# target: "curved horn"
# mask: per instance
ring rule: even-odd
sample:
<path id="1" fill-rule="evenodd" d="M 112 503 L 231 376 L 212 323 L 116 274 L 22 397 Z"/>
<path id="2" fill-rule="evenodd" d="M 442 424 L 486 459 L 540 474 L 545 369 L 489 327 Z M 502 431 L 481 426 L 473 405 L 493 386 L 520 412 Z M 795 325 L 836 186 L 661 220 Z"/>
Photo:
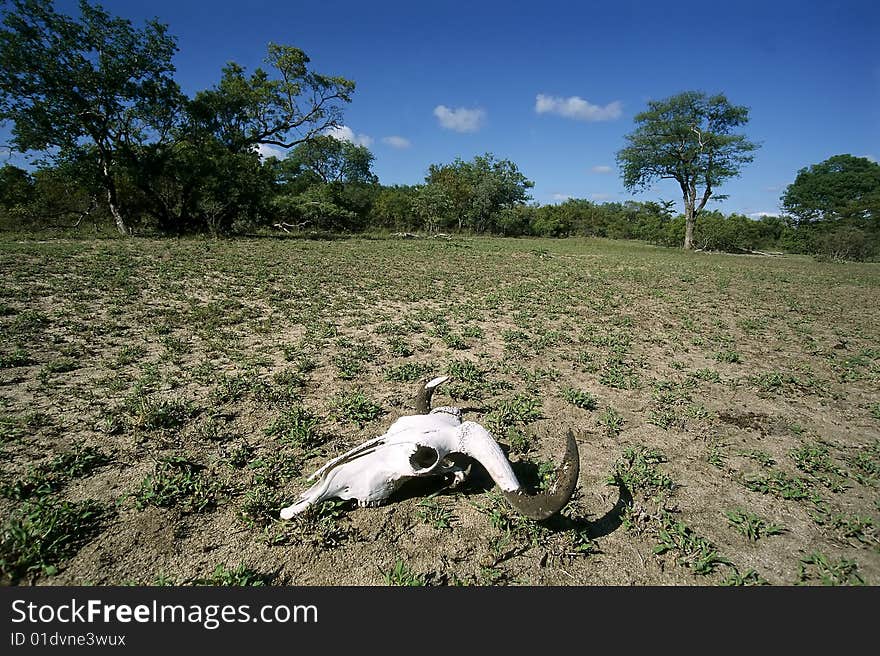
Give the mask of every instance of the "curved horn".
<path id="1" fill-rule="evenodd" d="M 435 378 L 420 386 L 415 398 L 415 409 L 420 414 L 428 414 L 431 409 L 431 400 L 435 389 L 441 384 L 449 379 L 449 376 L 441 376 Z"/>
<path id="2" fill-rule="evenodd" d="M 577 484 L 579 473 L 579 453 L 572 431 L 567 431 L 566 448 L 561 465 L 557 470 L 557 481 L 554 489 L 548 492 L 529 495 L 524 492 L 501 448 L 486 429 L 474 422 L 465 422 L 459 428 L 459 450 L 480 462 L 501 489 L 505 498 L 512 507 L 525 516 L 535 520 L 544 520 L 559 512 L 569 501 Z"/>

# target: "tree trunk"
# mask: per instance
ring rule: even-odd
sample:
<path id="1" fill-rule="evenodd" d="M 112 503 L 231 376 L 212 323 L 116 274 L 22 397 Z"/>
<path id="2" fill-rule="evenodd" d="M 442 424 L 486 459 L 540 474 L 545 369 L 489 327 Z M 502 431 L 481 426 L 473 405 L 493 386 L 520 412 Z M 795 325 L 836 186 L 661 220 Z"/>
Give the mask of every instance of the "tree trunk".
<path id="1" fill-rule="evenodd" d="M 121 235 L 128 236 L 130 232 L 121 213 L 118 201 L 116 186 L 109 168 L 109 164 L 105 156 L 101 160 L 103 177 L 103 181 L 107 194 L 108 205 L 111 213 L 115 221 L 117 229 Z"/>
<path id="2" fill-rule="evenodd" d="M 684 250 L 693 250 L 694 246 L 693 241 L 694 237 L 695 219 L 695 214 L 693 205 L 689 203 L 686 203 L 685 210 L 685 220 L 686 222 L 685 227 Z"/>

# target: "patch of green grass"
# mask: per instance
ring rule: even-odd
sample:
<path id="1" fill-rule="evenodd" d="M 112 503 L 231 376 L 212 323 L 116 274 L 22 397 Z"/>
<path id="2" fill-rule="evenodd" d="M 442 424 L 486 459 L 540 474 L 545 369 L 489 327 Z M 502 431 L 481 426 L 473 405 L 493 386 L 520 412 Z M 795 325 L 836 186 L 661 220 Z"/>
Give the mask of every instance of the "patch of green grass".
<path id="1" fill-rule="evenodd" d="M 674 488 L 674 483 L 671 477 L 660 469 L 657 465 L 667 462 L 665 456 L 656 449 L 650 449 L 644 446 L 635 446 L 625 450 L 621 457 L 616 462 L 612 473 L 607 482 L 610 484 L 623 485 L 632 493 L 639 493 L 650 496 L 663 492 L 671 492 Z"/>
<path id="2" fill-rule="evenodd" d="M 824 554 L 816 552 L 800 560 L 799 584 L 807 584 L 817 580 L 827 586 L 855 585 L 859 586 L 866 584 L 858 571 L 858 566 L 856 562 L 841 558 L 836 563 Z"/>
<path id="3" fill-rule="evenodd" d="M 275 575 L 261 573 L 240 564 L 236 568 L 231 568 L 224 564 L 218 564 L 212 573 L 207 577 L 195 579 L 191 585 L 202 586 L 252 587 L 268 586 L 272 584 Z"/>
<path id="4" fill-rule="evenodd" d="M 707 462 L 716 468 L 723 469 L 725 465 L 726 455 L 721 449 L 721 446 L 717 444 L 712 444 L 709 448 L 707 455 Z"/>
<path id="5" fill-rule="evenodd" d="M 753 449 L 739 452 L 739 455 L 746 457 L 755 461 L 765 468 L 770 468 L 775 464 L 775 460 L 767 452 L 757 449 Z"/>
<path id="6" fill-rule="evenodd" d="M 451 529 L 454 520 L 454 516 L 452 512 L 434 500 L 427 499 L 417 503 L 417 514 L 422 521 L 427 524 L 438 530 L 446 530 Z"/>
<path id="7" fill-rule="evenodd" d="M 598 402 L 594 395 L 587 391 L 573 388 L 565 388 L 562 394 L 564 399 L 576 407 L 589 411 L 595 410 L 598 406 Z"/>
<path id="8" fill-rule="evenodd" d="M 371 399 L 361 390 L 354 390 L 337 394 L 331 401 L 333 413 L 337 420 L 347 421 L 355 424 L 360 428 L 383 415 L 384 411 L 380 405 Z"/>
<path id="9" fill-rule="evenodd" d="M 95 447 L 85 447 L 78 443 L 72 451 L 60 454 L 47 463 L 33 468 L 22 478 L 12 483 L 0 486 L 0 496 L 20 501 L 35 496 L 42 496 L 57 491 L 70 479 L 81 477 L 108 463 L 110 458 Z"/>
<path id="10" fill-rule="evenodd" d="M 847 458 L 847 462 L 853 467 L 852 475 L 855 480 L 864 485 L 876 485 L 880 479 L 880 439 L 875 439 L 872 444 L 860 447 L 856 454 Z"/>
<path id="11" fill-rule="evenodd" d="M 600 371 L 599 378 L 600 383 L 614 389 L 638 389 L 640 382 L 640 378 L 633 365 L 628 362 L 620 355 L 615 354 L 607 358 Z"/>
<path id="12" fill-rule="evenodd" d="M 178 428 L 187 422 L 193 414 L 193 410 L 189 404 L 181 400 L 172 398 L 156 398 L 148 396 L 137 400 L 134 404 L 134 412 L 133 421 L 136 428 L 144 430 L 153 430 Z"/>
<path id="13" fill-rule="evenodd" d="M 394 565 L 390 570 L 382 572 L 387 586 L 394 586 L 417 587 L 425 586 L 427 582 L 425 577 L 412 571 L 406 563 L 402 560 L 397 560 Z"/>
<path id="14" fill-rule="evenodd" d="M 719 372 L 712 369 L 705 368 L 693 371 L 690 375 L 691 379 L 714 383 L 721 383 L 721 377 Z"/>
<path id="15" fill-rule="evenodd" d="M 281 415 L 274 419 L 264 433 L 268 436 L 273 437 L 285 443 L 305 449 L 310 449 L 321 444 L 324 440 L 318 429 L 320 423 L 318 418 L 305 407 L 298 405 L 284 411 Z"/>
<path id="16" fill-rule="evenodd" d="M 745 574 L 741 574 L 738 570 L 735 569 L 719 584 L 723 586 L 760 586 L 769 585 L 769 582 L 762 577 L 753 569 L 748 570 Z"/>
<path id="17" fill-rule="evenodd" d="M 332 357 L 331 360 L 337 370 L 339 378 L 343 380 L 353 380 L 362 376 L 366 372 L 366 367 L 363 361 L 348 354 L 339 354 Z"/>
<path id="18" fill-rule="evenodd" d="M 732 350 L 727 350 L 714 353 L 714 359 L 719 362 L 731 364 L 736 363 L 741 363 L 742 361 L 740 354 L 736 351 Z"/>
<path id="19" fill-rule="evenodd" d="M 748 489 L 766 494 L 771 494 L 787 500 L 804 500 L 819 501 L 810 484 L 806 479 L 790 475 L 780 470 L 772 470 L 766 475 L 755 475 L 743 477 L 742 482 Z"/>
<path id="20" fill-rule="evenodd" d="M 503 534 L 492 549 L 496 551 L 502 551 L 512 544 L 516 547 L 529 547 L 538 546 L 545 543 L 552 534 L 547 527 L 514 511 L 496 490 L 489 494 L 488 505 L 479 508 L 489 516 L 490 526 Z"/>
<path id="21" fill-rule="evenodd" d="M 856 540 L 859 544 L 876 547 L 880 547 L 880 534 L 878 534 L 878 528 L 873 519 L 867 516 L 847 515 L 836 515 L 831 520 L 831 525 L 838 531 L 838 535 L 843 539 L 849 541 Z"/>
<path id="22" fill-rule="evenodd" d="M 446 384 L 446 392 L 454 399 L 468 399 L 481 398 L 488 386 L 487 373 L 470 360 L 450 360 L 445 372 L 452 377 L 452 381 Z"/>
<path id="23" fill-rule="evenodd" d="M 177 507 L 186 512 L 200 513 L 215 507 L 219 488 L 217 481 L 207 476 L 204 471 L 204 467 L 183 457 L 171 456 L 159 460 L 155 467 L 153 474 L 146 477 L 134 497 L 137 508 L 141 511 L 148 506 L 153 506 L 165 508 Z"/>
<path id="24" fill-rule="evenodd" d="M 74 555 L 80 547 L 97 535 L 109 512 L 106 506 L 94 500 L 75 502 L 63 501 L 51 496 L 41 496 L 18 505 L 4 523 L 0 540 L 0 574 L 3 578 L 13 582 L 29 574 L 55 575 L 62 561 Z"/>
<path id="25" fill-rule="evenodd" d="M 8 352 L 0 354 L 0 368 L 10 368 L 27 366 L 35 362 L 24 348 L 18 347 Z"/>
<path id="26" fill-rule="evenodd" d="M 533 434 L 516 427 L 510 427 L 505 432 L 505 438 L 510 447 L 511 452 L 515 454 L 526 454 L 532 451 L 536 444 L 536 438 Z"/>
<path id="27" fill-rule="evenodd" d="M 672 551 L 677 553 L 677 563 L 691 569 L 695 574 L 706 575 L 714 572 L 718 564 L 731 564 L 728 559 L 720 555 L 715 546 L 705 538 L 695 533 L 692 529 L 682 522 L 674 519 L 667 513 L 662 517 L 658 534 L 659 544 L 655 546 L 653 550 L 655 554 L 660 555 Z"/>
<path id="28" fill-rule="evenodd" d="M 846 476 L 846 472 L 835 465 L 826 446 L 821 444 L 806 444 L 791 450 L 789 454 L 795 462 L 797 468 L 811 475 L 833 491 L 837 492 L 845 490 L 846 486 L 840 479 Z"/>
<path id="29" fill-rule="evenodd" d="M 613 438 L 618 436 L 622 430 L 624 423 L 624 418 L 613 408 L 609 406 L 597 417 L 597 425 L 604 427 L 605 434 L 609 437 Z"/>
<path id="30" fill-rule="evenodd" d="M 750 541 L 756 542 L 763 537 L 781 534 L 785 530 L 783 526 L 775 524 L 769 523 L 761 517 L 738 508 L 737 510 L 725 511 L 725 515 L 728 519 L 729 525 L 733 527 Z"/>
<path id="31" fill-rule="evenodd" d="M 415 382 L 429 374 L 432 368 L 429 364 L 410 362 L 399 365 L 390 367 L 386 371 L 385 376 L 386 380 L 397 382 Z"/>
<path id="32" fill-rule="evenodd" d="M 331 499 L 311 506 L 299 516 L 293 530 L 295 534 L 295 543 L 311 545 L 317 549 L 331 549 L 339 546 L 351 539 L 356 533 L 348 523 L 343 522 L 346 515 L 346 509 L 351 506 L 351 501 Z M 284 522 L 288 527 L 290 523 Z"/>
<path id="33" fill-rule="evenodd" d="M 540 400 L 530 395 L 522 394 L 509 399 L 502 400 L 486 417 L 486 422 L 492 432 L 501 433 L 510 427 L 522 426 L 542 418 L 542 409 Z"/>

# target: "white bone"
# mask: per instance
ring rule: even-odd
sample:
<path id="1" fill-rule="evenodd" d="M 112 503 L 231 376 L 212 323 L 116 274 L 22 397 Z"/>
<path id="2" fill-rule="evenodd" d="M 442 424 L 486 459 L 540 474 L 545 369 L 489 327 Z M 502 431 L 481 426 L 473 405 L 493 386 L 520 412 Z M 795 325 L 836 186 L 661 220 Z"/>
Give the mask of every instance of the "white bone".
<path id="1" fill-rule="evenodd" d="M 355 499 L 362 505 L 373 504 L 385 500 L 409 478 L 443 475 L 449 473 L 460 479 L 463 475 L 459 466 L 444 462 L 450 453 L 458 453 L 475 458 L 483 465 L 502 490 L 515 491 L 521 487 L 500 447 L 483 427 L 473 422 L 461 422 L 459 413 L 450 408 L 439 408 L 426 415 L 405 416 L 397 420 L 384 435 L 370 440 L 333 459 L 310 476 L 309 480 L 319 479 L 295 503 L 281 511 L 281 518 L 289 519 L 314 504 L 329 498 Z"/>

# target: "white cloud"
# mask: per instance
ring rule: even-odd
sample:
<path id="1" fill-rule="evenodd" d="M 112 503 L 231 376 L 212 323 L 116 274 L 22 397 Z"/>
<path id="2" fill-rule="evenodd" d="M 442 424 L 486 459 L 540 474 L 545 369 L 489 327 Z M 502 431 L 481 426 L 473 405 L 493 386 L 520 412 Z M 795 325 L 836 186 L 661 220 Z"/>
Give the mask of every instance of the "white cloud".
<path id="1" fill-rule="evenodd" d="M 595 193 L 590 195 L 593 200 L 600 201 L 608 200 L 612 197 L 611 194 L 603 193 Z"/>
<path id="2" fill-rule="evenodd" d="M 438 119 L 441 126 L 447 129 L 463 133 L 468 132 L 475 132 L 480 129 L 485 121 L 486 115 L 485 110 L 478 108 L 471 109 L 463 108 L 457 108 L 453 109 L 449 108 L 444 105 L 439 105 L 434 109 L 433 113 Z"/>
<path id="3" fill-rule="evenodd" d="M 607 174 L 612 172 L 612 167 L 605 165 L 596 165 L 591 168 L 591 173 L 602 174 Z"/>
<path id="4" fill-rule="evenodd" d="M 622 105 L 621 101 L 614 101 L 604 106 L 595 105 L 577 95 L 567 98 L 538 94 L 536 98 L 535 111 L 539 114 L 547 113 L 556 114 L 568 118 L 585 121 L 604 121 L 616 119 L 621 115 Z"/>
<path id="5" fill-rule="evenodd" d="M 762 211 L 758 212 L 754 212 L 749 214 L 750 217 L 757 219 L 763 217 L 778 217 L 781 215 L 777 212 L 771 212 Z"/>
<path id="6" fill-rule="evenodd" d="M 286 156 L 286 150 L 277 146 L 266 144 L 258 144 L 255 148 L 262 159 L 266 159 L 270 157 L 275 157 L 279 159 L 284 159 Z"/>
<path id="7" fill-rule="evenodd" d="M 343 125 L 333 127 L 324 131 L 324 134 L 333 137 L 338 140 L 345 141 L 361 146 L 369 147 L 373 142 L 372 137 L 364 134 L 356 134 L 350 127 Z"/>
<path id="8" fill-rule="evenodd" d="M 879 161 L 871 154 L 868 154 L 860 156 L 864 158 L 865 158 L 872 162 L 876 163 Z"/>
<path id="9" fill-rule="evenodd" d="M 411 147 L 411 142 L 407 139 L 403 137 L 394 135 L 382 138 L 382 142 L 394 148 L 399 149 L 405 149 Z"/>
<path id="10" fill-rule="evenodd" d="M 552 200 L 556 202 L 563 202 L 574 197 L 569 194 L 559 193 L 553 193 L 551 196 Z"/>

